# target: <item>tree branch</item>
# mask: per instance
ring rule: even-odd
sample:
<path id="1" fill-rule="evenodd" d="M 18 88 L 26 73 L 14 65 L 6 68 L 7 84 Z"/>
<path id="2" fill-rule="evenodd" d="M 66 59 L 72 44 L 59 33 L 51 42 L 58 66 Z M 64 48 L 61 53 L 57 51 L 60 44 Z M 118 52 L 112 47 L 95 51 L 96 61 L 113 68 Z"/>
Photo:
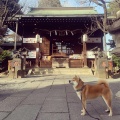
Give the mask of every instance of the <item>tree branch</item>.
<path id="1" fill-rule="evenodd" d="M 6 2 L 4 6 L 3 4 L 4 8 L 5 6 L 3 14 L 1 16 L 3 17 L 6 12 L 8 3 L 9 0 L 6 0 Z"/>
<path id="2" fill-rule="evenodd" d="M 23 7 L 19 7 L 21 8 L 15 12 L 8 21 L 12 20 L 15 16 Z"/>

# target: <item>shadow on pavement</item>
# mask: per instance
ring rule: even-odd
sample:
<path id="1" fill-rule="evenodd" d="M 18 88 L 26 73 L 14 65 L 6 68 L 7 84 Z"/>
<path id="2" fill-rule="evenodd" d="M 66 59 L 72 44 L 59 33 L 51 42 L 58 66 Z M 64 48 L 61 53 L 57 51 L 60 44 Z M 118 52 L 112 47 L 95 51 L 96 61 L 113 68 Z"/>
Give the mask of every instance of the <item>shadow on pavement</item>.
<path id="1" fill-rule="evenodd" d="M 22 116 L 22 120 L 95 120 L 88 115 L 84 116 L 79 115 L 81 114 L 81 107 L 82 109 L 81 103 L 75 91 L 74 91 L 72 86 L 64 81 L 65 82 L 60 82 L 60 79 L 54 82 L 49 79 L 50 80 L 43 80 L 45 81 L 38 80 L 28 81 L 27 84 L 23 83 L 19 85 L 15 84 L 14 89 L 12 87 L 14 86 L 10 86 L 8 90 L 7 88 L 0 91 L 0 110 L 2 113 L 6 113 L 6 116 L 3 116 L 2 119 L 0 117 L 0 120 L 17 120 L 15 119 L 20 120 Z M 114 95 L 119 91 L 120 82 L 116 83 L 110 83 L 110 86 L 113 93 L 113 102 L 112 100 L 113 106 L 113 115 L 112 117 L 108 117 L 108 113 L 103 112 L 106 108 L 104 101 L 100 98 L 90 101 L 88 101 L 87 105 L 87 109 L 90 114 L 94 117 L 98 117 L 101 120 L 118 120 L 120 116 L 120 99 Z M 0 113 L 1 116 L 1 112 Z"/>

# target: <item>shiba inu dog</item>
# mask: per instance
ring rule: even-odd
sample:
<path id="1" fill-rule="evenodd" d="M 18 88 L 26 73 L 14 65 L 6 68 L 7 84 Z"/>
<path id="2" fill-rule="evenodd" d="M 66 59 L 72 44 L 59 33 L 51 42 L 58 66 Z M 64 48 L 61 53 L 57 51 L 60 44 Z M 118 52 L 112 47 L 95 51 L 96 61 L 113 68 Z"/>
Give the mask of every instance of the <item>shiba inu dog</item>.
<path id="1" fill-rule="evenodd" d="M 92 85 L 86 84 L 85 86 L 84 82 L 78 77 L 76 76 L 71 80 L 69 80 L 69 83 L 72 84 L 78 95 L 78 96 L 81 100 L 83 109 L 81 111 L 81 115 L 85 115 L 86 113 L 86 101 L 90 99 L 94 99 L 101 96 L 105 102 L 107 106 L 107 110 L 104 111 L 109 112 L 109 116 L 112 116 L 112 108 L 111 104 L 112 98 L 112 93 L 107 82 L 104 80 L 98 81 L 98 83 L 94 85 Z"/>

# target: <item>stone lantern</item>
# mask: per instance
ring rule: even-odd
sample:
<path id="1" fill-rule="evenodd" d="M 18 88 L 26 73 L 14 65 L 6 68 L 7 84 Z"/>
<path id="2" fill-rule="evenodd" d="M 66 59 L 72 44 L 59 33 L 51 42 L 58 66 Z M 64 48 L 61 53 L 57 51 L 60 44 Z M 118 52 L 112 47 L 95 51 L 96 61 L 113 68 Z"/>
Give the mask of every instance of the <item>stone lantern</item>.
<path id="1" fill-rule="evenodd" d="M 23 50 L 22 48 L 20 52 L 21 56 L 22 63 L 21 66 L 22 76 L 23 78 L 25 73 L 26 67 L 26 56 L 28 56 L 29 49 L 28 51 L 28 49 L 24 47 Z"/>

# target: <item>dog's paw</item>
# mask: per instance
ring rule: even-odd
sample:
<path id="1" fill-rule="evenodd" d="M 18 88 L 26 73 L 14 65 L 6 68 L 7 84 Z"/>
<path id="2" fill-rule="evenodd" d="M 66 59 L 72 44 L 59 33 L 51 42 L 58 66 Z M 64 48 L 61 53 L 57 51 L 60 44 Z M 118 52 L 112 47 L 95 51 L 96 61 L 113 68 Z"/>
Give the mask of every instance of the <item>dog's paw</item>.
<path id="1" fill-rule="evenodd" d="M 111 110 L 108 116 L 112 116 L 112 113 Z"/>
<path id="2" fill-rule="evenodd" d="M 105 109 L 105 112 L 109 112 L 111 111 L 107 109 L 106 111 Z"/>
<path id="3" fill-rule="evenodd" d="M 112 114 L 107 115 L 110 116 L 112 116 Z"/>
<path id="4" fill-rule="evenodd" d="M 86 115 L 84 114 L 86 113 L 81 113 L 82 116 Z"/>
<path id="5" fill-rule="evenodd" d="M 85 110 L 81 110 L 82 114 L 84 111 Z"/>

